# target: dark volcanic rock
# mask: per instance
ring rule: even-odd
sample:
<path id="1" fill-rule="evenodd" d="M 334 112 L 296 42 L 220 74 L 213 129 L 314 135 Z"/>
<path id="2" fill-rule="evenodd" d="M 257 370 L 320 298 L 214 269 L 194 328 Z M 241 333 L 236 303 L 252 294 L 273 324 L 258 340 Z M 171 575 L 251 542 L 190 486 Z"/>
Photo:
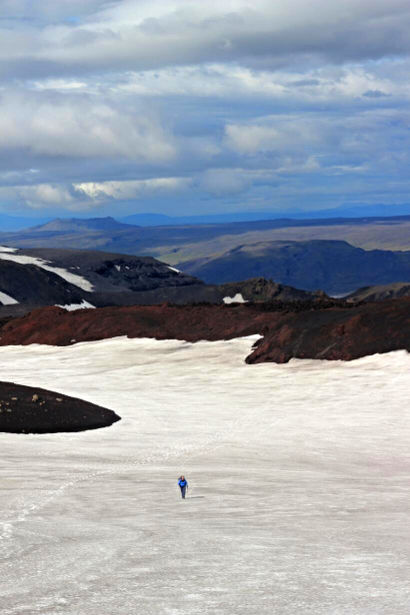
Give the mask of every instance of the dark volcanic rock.
<path id="1" fill-rule="evenodd" d="M 119 420 L 119 416 L 112 411 L 91 403 L 79 399 L 42 389 L 25 386 L 7 382 L 0 382 L 0 431 L 11 433 L 31 433 L 36 434 L 81 431 L 106 427 Z"/>
<path id="2" fill-rule="evenodd" d="M 97 340 L 124 335 L 131 337 L 150 337 L 160 339 L 177 339 L 189 341 L 230 339 L 259 333 L 264 336 L 247 360 L 251 363 L 268 361 L 287 362 L 293 357 L 304 358 L 351 360 L 366 355 L 401 349 L 410 350 L 410 297 L 378 303 L 350 304 L 340 301 L 318 301 L 291 303 L 281 302 L 225 305 L 151 306 L 114 307 L 71 312 L 55 307 L 36 310 L 26 316 L 7 321 L 0 331 L 0 345 L 40 343 L 58 345 L 68 345 L 74 342 Z"/>
<path id="3" fill-rule="evenodd" d="M 247 359 L 248 364 L 270 361 L 281 363 L 287 362 L 292 358 L 308 358 L 334 360 L 350 360 L 377 353 L 384 353 L 400 349 L 410 350 L 410 297 L 399 300 L 362 304 L 350 309 L 335 307 L 331 309 L 284 314 L 282 318 L 272 323 L 252 354 Z"/>

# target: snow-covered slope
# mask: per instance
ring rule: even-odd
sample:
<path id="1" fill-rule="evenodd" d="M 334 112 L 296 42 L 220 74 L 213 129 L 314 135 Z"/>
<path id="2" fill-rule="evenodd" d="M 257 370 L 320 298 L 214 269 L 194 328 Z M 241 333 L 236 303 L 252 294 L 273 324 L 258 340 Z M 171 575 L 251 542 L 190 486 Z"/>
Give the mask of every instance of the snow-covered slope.
<path id="1" fill-rule="evenodd" d="M 49 271 L 57 275 L 71 284 L 80 288 L 88 292 L 92 292 L 94 287 L 90 282 L 83 277 L 68 271 L 61 267 L 54 267 L 49 264 L 49 262 L 39 258 L 22 254 L 17 254 L 14 252 L 0 252 L 0 259 L 14 262 L 25 265 L 28 264 L 37 266 L 44 270 Z"/>
<path id="2" fill-rule="evenodd" d="M 12 247 L 0 246 L 0 291 L 14 298 L 20 303 L 32 305 L 77 304 L 85 301 L 94 305 L 133 304 L 133 293 L 166 289 L 182 288 L 201 285 L 200 281 L 152 258 L 92 251 L 45 249 L 35 249 L 19 250 Z M 0 304 L 10 305 L 4 302 L 0 299 Z M 165 300 L 159 296 L 159 302 Z"/>
<path id="3" fill-rule="evenodd" d="M 410 558 L 408 484 L 410 421 L 408 402 L 410 355 L 403 351 L 369 357 L 348 363 L 294 360 L 285 365 L 263 364 L 248 367 L 243 361 L 256 338 L 194 343 L 120 338 L 65 347 L 3 347 L 0 354 L 0 378 L 61 391 L 119 411 L 123 420 L 108 429 L 71 435 L 23 436 L 0 434 L 2 457 L 0 513 L 1 598 L 2 615 L 129 615 L 136 612 L 151 615 L 270 615 L 275 612 L 284 615 L 383 615 L 409 612 L 410 600 L 407 585 Z M 192 489 L 184 503 L 179 497 L 175 479 L 184 472 Z"/>

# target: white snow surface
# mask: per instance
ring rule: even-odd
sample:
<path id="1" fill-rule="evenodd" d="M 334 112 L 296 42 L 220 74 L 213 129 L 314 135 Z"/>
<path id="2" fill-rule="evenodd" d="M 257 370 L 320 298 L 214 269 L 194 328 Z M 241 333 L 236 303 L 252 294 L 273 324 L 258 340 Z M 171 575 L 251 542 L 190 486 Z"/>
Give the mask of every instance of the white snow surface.
<path id="1" fill-rule="evenodd" d="M 5 293 L 0 291 L 0 303 L 3 305 L 7 305 L 18 304 L 19 302 L 17 300 Z"/>
<path id="2" fill-rule="evenodd" d="M 181 273 L 180 270 L 174 267 L 168 265 L 168 267 L 167 265 L 168 269 L 172 271 L 177 273 Z"/>
<path id="3" fill-rule="evenodd" d="M 17 251 L 17 249 L 15 248 L 4 246 L 0 246 L 0 252 L 8 253 L 12 253 Z"/>
<path id="4" fill-rule="evenodd" d="M 227 296 L 223 298 L 223 302 L 226 304 L 237 303 L 245 303 L 247 302 L 243 297 L 241 293 L 237 293 L 235 296 L 231 297 Z"/>
<path id="5" fill-rule="evenodd" d="M 369 357 L 348 363 L 294 360 L 285 365 L 266 364 L 247 366 L 243 361 L 256 338 L 192 344 L 176 341 L 119 338 L 65 347 L 34 346 L 1 348 L 0 379 L 47 388 L 83 398 L 116 410 L 124 419 L 109 428 L 76 434 L 24 435 L 0 434 L 1 458 L 0 539 L 0 602 L 3 615 L 269 615 L 395 615 L 410 611 L 410 543 L 408 535 L 410 508 L 410 426 L 409 389 L 410 355 L 403 351 Z M 175 479 L 184 472 L 190 484 L 187 500 L 181 501 Z"/>
<path id="6" fill-rule="evenodd" d="M 0 251 L 0 259 L 12 261 L 21 264 L 30 264 L 35 265 L 45 270 L 52 272 L 70 283 L 88 292 L 92 292 L 94 289 L 93 285 L 83 277 L 72 273 L 63 268 L 53 266 L 48 264 L 48 262 L 43 259 L 21 254 L 12 254 L 8 252 L 4 252 Z"/>
<path id="7" fill-rule="evenodd" d="M 84 300 L 79 304 L 70 304 L 64 305 L 56 304 L 57 307 L 60 307 L 68 311 L 75 311 L 81 309 L 85 309 L 94 308 L 95 310 L 95 306 L 85 300 Z"/>

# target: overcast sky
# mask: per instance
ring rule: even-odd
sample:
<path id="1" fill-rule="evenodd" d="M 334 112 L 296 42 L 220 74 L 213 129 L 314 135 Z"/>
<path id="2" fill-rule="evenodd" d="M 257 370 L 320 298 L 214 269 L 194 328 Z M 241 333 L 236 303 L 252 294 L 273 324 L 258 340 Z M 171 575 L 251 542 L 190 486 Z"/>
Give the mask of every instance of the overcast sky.
<path id="1" fill-rule="evenodd" d="M 0 211 L 22 215 L 121 215 L 137 212 L 160 212 L 172 215 L 258 211 L 318 210 L 346 205 L 410 203 L 410 79 L 410 3 L 406 0 L 206 0 L 57 0 L 53 2 L 26 0 L 0 0 Z"/>

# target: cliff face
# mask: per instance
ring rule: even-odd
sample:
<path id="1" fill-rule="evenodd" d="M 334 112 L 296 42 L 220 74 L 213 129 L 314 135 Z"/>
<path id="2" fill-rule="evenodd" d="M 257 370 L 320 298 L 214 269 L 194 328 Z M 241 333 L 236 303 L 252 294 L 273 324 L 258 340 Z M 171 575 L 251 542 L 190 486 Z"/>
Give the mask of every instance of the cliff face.
<path id="1" fill-rule="evenodd" d="M 308 302 L 295 305 L 278 302 L 269 304 L 214 305 L 109 307 L 100 309 L 69 312 L 57 307 L 49 307 L 36 310 L 21 318 L 17 318 L 4 323 L 0 332 L 0 345 L 41 344 L 68 345 L 76 342 L 96 340 L 125 335 L 129 337 L 148 337 L 160 339 L 178 339 L 193 342 L 206 339 L 212 341 L 256 334 L 264 336 L 246 361 L 250 363 L 272 361 L 282 363 L 294 358 L 336 359 L 349 360 L 371 354 L 403 349 L 410 351 L 410 297 L 397 300 L 348 306 L 342 302 Z"/>

